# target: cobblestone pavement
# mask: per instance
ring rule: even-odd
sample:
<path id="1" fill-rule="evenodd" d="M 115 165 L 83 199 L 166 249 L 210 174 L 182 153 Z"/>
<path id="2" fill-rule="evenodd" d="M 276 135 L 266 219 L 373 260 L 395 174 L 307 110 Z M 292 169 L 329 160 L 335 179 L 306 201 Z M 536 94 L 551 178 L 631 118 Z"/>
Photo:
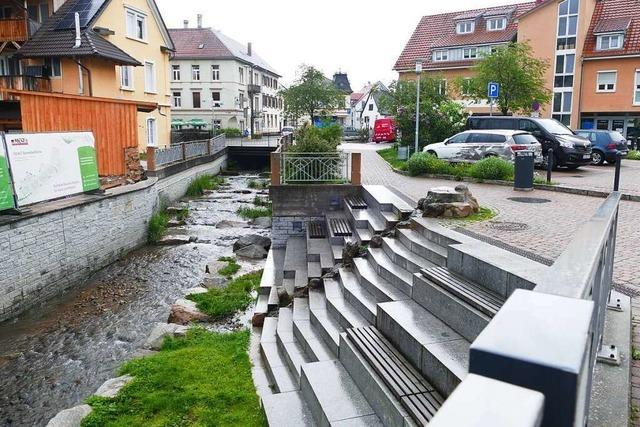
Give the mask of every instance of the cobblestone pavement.
<path id="1" fill-rule="evenodd" d="M 615 165 L 604 164 L 603 166 L 586 166 L 573 171 L 561 169 L 553 173 L 552 180 L 562 185 L 578 188 L 609 191 L 613 188 Z M 625 193 L 635 195 L 640 195 L 640 161 L 627 160 L 623 160 L 621 168 L 621 178 L 620 189 Z M 539 172 L 543 174 L 544 170 Z"/>
<path id="2" fill-rule="evenodd" d="M 515 192 L 508 187 L 473 183 L 468 185 L 481 204 L 497 211 L 498 215 L 492 221 L 465 225 L 469 230 L 553 260 L 561 254 L 580 226 L 589 220 L 604 199 L 538 190 L 526 194 Z M 614 275 L 614 282 L 627 294 L 640 295 L 640 279 L 637 272 L 640 261 L 640 227 L 636 218 L 640 215 L 640 202 L 625 202 L 621 203 Z M 356 144 L 344 144 L 342 148 L 346 151 L 359 151 L 363 153 L 362 175 L 364 184 L 380 184 L 393 186 L 415 200 L 425 196 L 429 188 L 439 186 L 451 186 L 456 184 L 451 181 L 408 177 L 395 173 L 389 166 L 375 151 L 386 145 Z M 508 200 L 515 197 L 528 197 L 544 199 L 545 203 L 531 204 Z"/>

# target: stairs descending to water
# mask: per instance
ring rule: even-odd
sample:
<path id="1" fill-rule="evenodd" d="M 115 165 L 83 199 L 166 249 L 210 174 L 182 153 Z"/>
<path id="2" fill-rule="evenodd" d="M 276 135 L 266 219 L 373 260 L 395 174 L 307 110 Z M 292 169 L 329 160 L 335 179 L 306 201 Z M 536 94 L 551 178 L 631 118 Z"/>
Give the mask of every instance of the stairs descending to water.
<path id="1" fill-rule="evenodd" d="M 413 208 L 384 186 L 362 186 L 362 196 L 344 202 L 344 211 L 327 213 L 324 223 L 314 225 L 305 237 L 289 238 L 282 262 L 282 284 L 294 298 L 291 306 L 278 308 L 278 317 L 266 317 L 260 339 L 260 351 L 274 394 L 261 397 L 269 425 L 274 426 L 322 425 L 343 426 L 409 426 L 426 424 L 467 374 L 470 344 L 501 307 L 504 297 L 464 276 L 447 269 L 449 245 L 459 243 L 457 233 L 420 218 L 410 218 Z M 383 234 L 381 247 L 368 247 L 365 257 L 354 259 L 351 266 L 338 265 L 342 260 L 342 249 L 348 240 L 366 244 L 377 234 Z M 321 285 L 305 289 L 309 281 L 323 277 Z M 335 266 L 339 266 L 336 277 L 323 276 Z M 402 221 L 410 221 L 409 228 L 397 228 Z M 260 295 L 269 295 L 274 290 L 261 288 Z"/>

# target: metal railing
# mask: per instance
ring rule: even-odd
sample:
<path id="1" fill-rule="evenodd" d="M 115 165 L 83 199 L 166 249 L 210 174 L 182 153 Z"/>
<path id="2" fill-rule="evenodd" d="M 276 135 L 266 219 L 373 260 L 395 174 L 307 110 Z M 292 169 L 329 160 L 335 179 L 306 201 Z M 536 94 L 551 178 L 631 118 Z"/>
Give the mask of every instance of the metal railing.
<path id="1" fill-rule="evenodd" d="M 331 153 L 294 153 L 285 151 L 280 153 L 281 159 L 281 184 L 336 183 L 345 183 L 350 181 L 350 156 L 346 153 L 341 152 Z"/>
<path id="2" fill-rule="evenodd" d="M 226 139 L 224 135 L 219 135 L 211 139 L 202 141 L 195 141 L 172 145 L 166 148 L 147 147 L 147 164 L 148 170 L 153 171 L 166 166 L 188 161 L 197 158 L 209 156 L 218 153 L 226 148 Z"/>
<path id="3" fill-rule="evenodd" d="M 189 142 L 184 144 L 185 150 L 185 158 L 186 160 L 198 157 L 201 157 L 209 154 L 209 139 L 204 141 L 195 141 Z"/>
<path id="4" fill-rule="evenodd" d="M 183 146 L 179 145 L 161 149 L 153 149 L 156 167 L 174 163 L 179 162 L 183 160 Z"/>

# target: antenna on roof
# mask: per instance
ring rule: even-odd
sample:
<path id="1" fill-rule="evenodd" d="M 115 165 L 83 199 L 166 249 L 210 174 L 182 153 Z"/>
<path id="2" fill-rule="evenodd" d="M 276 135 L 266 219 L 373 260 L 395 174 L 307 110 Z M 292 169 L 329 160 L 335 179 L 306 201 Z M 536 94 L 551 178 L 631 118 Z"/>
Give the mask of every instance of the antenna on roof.
<path id="1" fill-rule="evenodd" d="M 80 23 L 79 13 L 77 11 L 75 14 L 75 28 L 76 32 L 75 43 L 74 48 L 79 48 L 81 45 Z"/>

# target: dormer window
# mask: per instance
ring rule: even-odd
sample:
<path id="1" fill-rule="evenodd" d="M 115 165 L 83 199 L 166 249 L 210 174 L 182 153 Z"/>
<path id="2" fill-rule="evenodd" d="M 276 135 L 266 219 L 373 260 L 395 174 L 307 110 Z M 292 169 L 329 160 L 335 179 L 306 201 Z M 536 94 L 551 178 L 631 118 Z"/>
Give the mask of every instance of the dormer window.
<path id="1" fill-rule="evenodd" d="M 597 50 L 611 50 L 622 49 L 624 40 L 624 34 L 620 33 L 618 34 L 613 34 L 599 35 L 597 38 Z"/>
<path id="2" fill-rule="evenodd" d="M 434 62 L 443 61 L 447 61 L 448 59 L 448 50 L 435 50 L 433 54 L 433 60 Z"/>
<path id="3" fill-rule="evenodd" d="M 474 32 L 475 30 L 475 21 L 461 21 L 463 22 L 458 22 L 456 28 L 457 34 L 469 34 Z"/>
<path id="4" fill-rule="evenodd" d="M 505 17 L 496 17 L 492 18 L 488 18 L 486 22 L 487 24 L 487 31 L 498 31 L 506 29 L 507 23 L 507 18 Z"/>

